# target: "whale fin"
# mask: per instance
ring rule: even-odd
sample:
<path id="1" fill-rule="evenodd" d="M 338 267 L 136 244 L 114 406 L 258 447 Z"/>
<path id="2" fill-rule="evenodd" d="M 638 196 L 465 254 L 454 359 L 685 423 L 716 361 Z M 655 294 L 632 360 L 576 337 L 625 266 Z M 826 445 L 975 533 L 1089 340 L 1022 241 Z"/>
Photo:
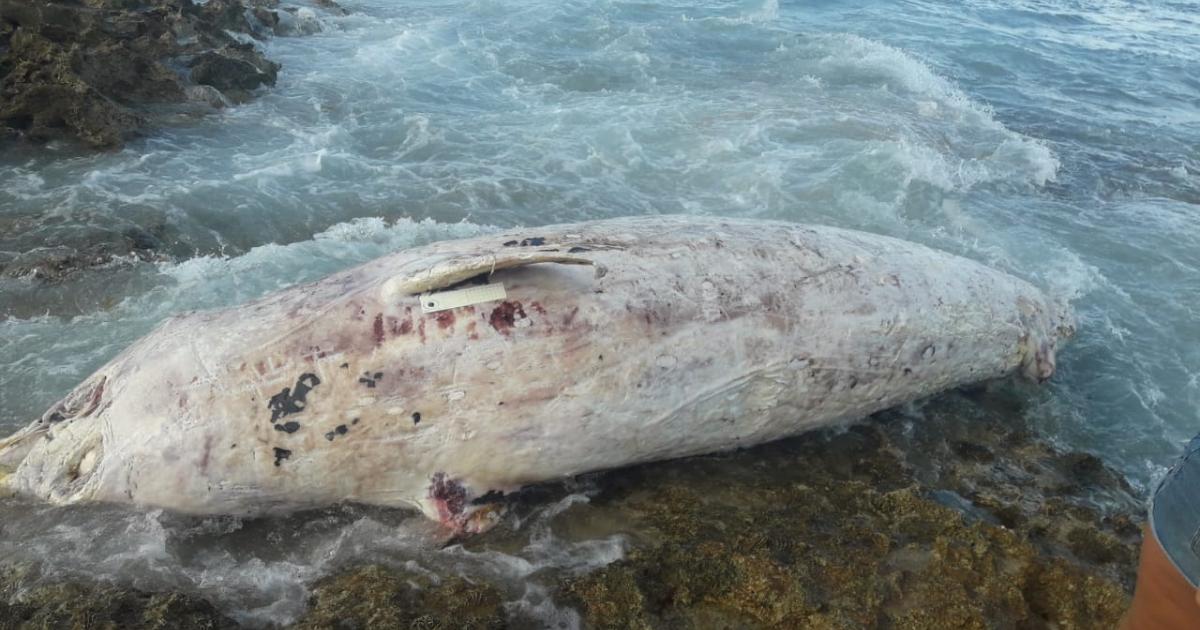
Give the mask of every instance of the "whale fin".
<path id="1" fill-rule="evenodd" d="M 425 270 L 389 280 L 382 289 L 384 298 L 416 295 L 448 287 L 477 276 L 497 271 L 536 264 L 551 263 L 571 265 L 588 265 L 594 267 L 597 277 L 602 277 L 606 271 L 604 266 L 590 259 L 551 251 L 541 251 L 523 252 L 515 251 L 496 254 L 485 254 L 456 257 L 437 262 Z"/>

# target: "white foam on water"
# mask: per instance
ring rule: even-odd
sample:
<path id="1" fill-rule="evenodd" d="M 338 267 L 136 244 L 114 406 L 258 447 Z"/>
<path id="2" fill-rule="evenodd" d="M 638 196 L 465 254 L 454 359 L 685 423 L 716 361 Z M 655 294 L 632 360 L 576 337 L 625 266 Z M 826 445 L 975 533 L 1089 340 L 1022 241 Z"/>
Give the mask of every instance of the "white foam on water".
<path id="1" fill-rule="evenodd" d="M 558 580 L 599 568 L 624 557 L 625 540 L 621 537 L 572 542 L 551 535 L 546 522 L 577 500 L 569 496 L 556 509 L 540 510 L 530 518 L 528 544 L 518 551 L 468 550 L 460 546 L 440 549 L 437 527 L 415 512 L 347 507 L 289 517 L 251 521 L 229 518 L 199 519 L 113 506 L 45 507 L 7 501 L 0 509 L 13 514 L 0 547 L 8 563 L 34 563 L 37 575 L 24 583 L 26 589 L 67 579 L 110 581 L 150 591 L 173 589 L 206 597 L 239 622 L 256 628 L 294 622 L 306 611 L 315 581 L 344 569 L 369 564 L 380 564 L 431 577 L 458 575 L 499 585 L 508 610 L 525 618 L 578 627 L 578 614 L 555 603 L 551 594 Z M 28 534 L 18 537 L 12 534 L 19 529 Z"/>
<path id="2" fill-rule="evenodd" d="M 850 85 L 861 91 L 872 87 L 907 97 L 903 103 L 882 99 L 882 106 L 897 105 L 922 118 L 942 123 L 943 143 L 932 143 L 928 137 L 900 137 L 895 144 L 903 149 L 896 158 L 907 164 L 913 177 L 948 190 L 966 190 L 985 182 L 1000 181 L 1041 186 L 1053 181 L 1060 166 L 1052 151 L 1042 143 L 1009 130 L 997 120 L 990 108 L 973 100 L 954 84 L 930 69 L 928 65 L 908 53 L 882 43 L 851 34 L 811 35 L 810 41 L 793 47 L 792 53 L 817 59 L 810 69 L 823 86 Z M 956 134 L 945 134 L 946 124 Z M 903 131 L 908 125 L 901 123 L 895 126 Z"/>
<path id="3" fill-rule="evenodd" d="M 760 24 L 774 21 L 779 18 L 779 4 L 778 0 L 763 0 L 761 5 L 747 12 L 736 17 L 727 17 L 721 16 L 710 19 L 715 21 L 730 24 Z"/>
<path id="4" fill-rule="evenodd" d="M 35 200 L 41 198 L 46 182 L 42 176 L 35 172 L 17 166 L 6 180 L 3 194 L 10 195 L 22 200 Z"/>

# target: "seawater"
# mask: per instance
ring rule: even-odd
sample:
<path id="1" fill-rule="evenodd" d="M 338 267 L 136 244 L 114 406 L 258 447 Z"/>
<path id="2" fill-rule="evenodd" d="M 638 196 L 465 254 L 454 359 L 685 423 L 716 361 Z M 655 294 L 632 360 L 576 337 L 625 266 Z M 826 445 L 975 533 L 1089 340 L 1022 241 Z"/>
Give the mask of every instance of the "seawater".
<path id="1" fill-rule="evenodd" d="M 1060 356 L 1060 372 L 1047 387 L 1029 391 L 1023 422 L 1062 447 L 1098 453 L 1145 491 L 1200 426 L 1200 106 L 1200 3 L 1043 0 L 793 2 L 755 0 L 680 4 L 605 0 L 344 1 L 351 14 L 339 17 L 306 7 L 322 27 L 315 35 L 266 41 L 267 54 L 284 64 L 278 85 L 249 103 L 200 118 L 180 114 L 115 153 L 83 153 L 64 143 L 39 148 L 8 145 L 0 156 L 0 253 L 16 255 L 56 246 L 81 249 L 131 233 L 150 234 L 162 261 L 117 260 L 48 287 L 31 278 L 0 278 L 0 434 L 22 427 L 117 352 L 175 311 L 231 305 L 407 247 L 509 227 L 637 214 L 676 213 L 772 218 L 834 225 L 902 237 L 973 258 L 1029 280 L 1075 305 L 1080 335 Z M 245 622 L 287 621 L 302 609 L 308 583 L 336 563 L 381 554 L 427 564 L 452 561 L 426 550 L 426 532 L 406 514 L 345 508 L 275 524 L 266 535 L 304 540 L 304 553 L 238 552 L 235 541 L 261 526 L 212 520 L 198 524 L 162 514 L 106 508 L 37 508 L 0 504 L 6 553 L 53 559 L 46 571 L 107 574 L 146 587 L 187 587 L 211 595 Z M 471 566 L 512 582 L 514 604 L 569 624 L 572 617 L 527 578 L 544 565 L 570 570 L 620 558 L 622 540 L 567 542 L 533 530 L 526 548 L 472 555 Z M 178 540 L 202 541 L 182 552 Z"/>

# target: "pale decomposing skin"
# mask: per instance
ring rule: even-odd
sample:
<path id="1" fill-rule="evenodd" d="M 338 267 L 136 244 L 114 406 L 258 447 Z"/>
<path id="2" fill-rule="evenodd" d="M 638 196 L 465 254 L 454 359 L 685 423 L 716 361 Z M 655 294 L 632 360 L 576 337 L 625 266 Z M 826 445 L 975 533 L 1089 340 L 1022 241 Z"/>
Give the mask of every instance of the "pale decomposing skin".
<path id="1" fill-rule="evenodd" d="M 194 514 L 263 514 L 350 501 L 387 506 L 412 506 L 456 530 L 478 530 L 488 525 L 475 500 L 539 482 L 606 468 L 749 446 L 860 417 L 953 387 L 1018 372 L 1040 381 L 1053 373 L 1056 345 L 1073 332 L 1069 313 L 1023 281 L 968 260 L 896 239 L 832 228 L 762 221 L 662 216 L 535 228 L 411 249 L 238 307 L 173 317 L 102 368 L 29 427 L 0 443 L 0 465 L 8 490 L 58 503 L 101 501 L 157 506 Z M 423 315 L 419 295 L 472 281 L 503 283 L 508 299 Z"/>

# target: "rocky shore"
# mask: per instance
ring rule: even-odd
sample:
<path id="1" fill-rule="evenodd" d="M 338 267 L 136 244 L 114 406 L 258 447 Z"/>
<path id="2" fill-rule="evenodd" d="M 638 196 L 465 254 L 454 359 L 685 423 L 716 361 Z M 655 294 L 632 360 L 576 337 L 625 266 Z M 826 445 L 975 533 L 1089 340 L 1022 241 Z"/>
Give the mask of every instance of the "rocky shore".
<path id="1" fill-rule="evenodd" d="M 208 111 L 250 98 L 260 87 L 275 85 L 280 65 L 266 58 L 255 42 L 271 35 L 301 34 L 319 29 L 311 10 L 294 7 L 281 8 L 277 0 L 208 0 L 200 4 L 191 0 L 0 0 L 0 143 L 7 137 L 41 141 L 72 139 L 92 148 L 113 148 L 157 121 L 156 116 L 167 111 Z M 340 12 L 342 8 L 327 0 L 328 11 Z"/>
<path id="2" fill-rule="evenodd" d="M 62 141 L 93 149 L 115 149 L 136 135 L 244 102 L 275 84 L 281 66 L 265 56 L 259 45 L 270 37 L 312 34 L 322 29 L 318 17 L 347 13 L 333 0 L 320 0 L 284 6 L 275 0 L 0 0 L 0 147 L 12 143 Z M 30 249 L 25 231 L 38 228 L 19 215 L 0 220 L 0 279 L 24 280 L 32 291 L 61 282 L 79 271 L 127 262 L 171 260 L 172 249 L 192 253 L 193 248 L 151 224 L 98 225 L 65 233 L 51 226 L 41 226 L 47 245 Z M 5 305 L 0 316 L 28 316 L 16 305 Z"/>
<path id="3" fill-rule="evenodd" d="M 1016 385 L 1002 385 L 946 395 L 923 406 L 920 420 L 893 411 L 846 430 L 819 432 L 745 451 L 654 464 L 596 475 L 586 480 L 590 496 L 555 515 L 549 524 L 556 537 L 586 541 L 618 534 L 629 540 L 626 557 L 589 573 L 556 575 L 554 600 L 577 611 L 584 628 L 1112 628 L 1126 607 L 1133 586 L 1142 511 L 1135 490 L 1093 455 L 1058 451 L 1027 432 Z M 413 566 L 356 566 L 314 583 L 309 612 L 293 625 L 298 628 L 537 628 L 541 625 L 505 603 L 506 587 L 475 576 L 437 575 Z M 9 567 L 0 579 L 0 628 L 232 628 L 238 625 L 204 600 L 185 593 L 144 593 L 109 584 L 30 584 L 31 567 Z M 569 495 L 562 486 L 542 486 L 509 498 L 511 518 L 492 532 L 460 543 L 474 551 L 520 548 L 530 533 L 516 524 L 537 507 Z"/>

